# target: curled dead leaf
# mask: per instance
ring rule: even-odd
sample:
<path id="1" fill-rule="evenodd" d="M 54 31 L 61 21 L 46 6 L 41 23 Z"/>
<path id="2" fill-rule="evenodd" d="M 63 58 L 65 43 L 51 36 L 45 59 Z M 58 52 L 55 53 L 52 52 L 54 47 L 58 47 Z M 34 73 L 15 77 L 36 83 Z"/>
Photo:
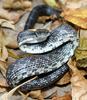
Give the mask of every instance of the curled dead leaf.
<path id="1" fill-rule="evenodd" d="M 17 33 L 15 31 L 8 29 L 4 28 L 0 30 L 0 47 L 4 45 L 4 46 L 12 48 L 18 48 L 17 39 Z M 8 31 L 7 32 L 7 30 L 8 30 Z M 15 38 L 12 38 L 13 37 Z"/>
<path id="2" fill-rule="evenodd" d="M 3 76 L 6 77 L 6 70 L 7 66 L 6 62 L 0 60 L 0 70 Z"/>
<path id="3" fill-rule="evenodd" d="M 87 18 L 82 19 L 82 18 L 77 17 L 73 16 L 65 16 L 65 20 L 66 20 L 80 27 L 84 29 L 87 29 L 87 23 L 84 22 L 87 22 Z"/>
<path id="4" fill-rule="evenodd" d="M 36 90 L 38 91 L 31 91 L 30 94 L 31 97 L 36 98 L 39 100 L 44 100 L 44 99 L 41 93 L 41 90 Z"/>
<path id="5" fill-rule="evenodd" d="M 14 23 L 11 24 L 15 24 L 19 19 L 21 15 L 23 15 L 24 12 L 20 12 L 20 13 L 16 11 L 8 11 L 4 9 L 0 8 L 0 19 L 4 19 L 9 21 L 13 21 Z"/>
<path id="6" fill-rule="evenodd" d="M 28 94 L 25 94 L 20 91 L 17 91 L 22 95 L 23 99 L 23 100 L 27 100 L 30 95 L 32 98 L 35 98 L 39 100 L 44 100 L 42 95 L 41 90 L 35 90 L 37 91 L 33 91 L 26 93 Z"/>
<path id="7" fill-rule="evenodd" d="M 67 8 L 75 9 L 78 8 L 82 8 L 87 7 L 87 0 L 58 0 L 61 1 L 62 4 L 64 1 L 64 7 Z"/>
<path id="8" fill-rule="evenodd" d="M 77 9 L 72 9 L 74 10 L 70 9 L 65 9 L 63 13 L 60 15 L 63 16 L 65 19 L 66 20 L 84 29 L 87 29 L 87 22 L 86 24 L 87 20 L 87 9 L 85 8 L 79 9 L 81 8 Z"/>
<path id="9" fill-rule="evenodd" d="M 4 8 L 15 9 L 23 9 L 30 8 L 32 4 L 31 1 L 19 0 L 14 1 L 16 0 L 6 0 L 3 2 L 3 6 Z"/>
<path id="10" fill-rule="evenodd" d="M 64 16 L 68 16 L 68 15 L 77 17 L 82 18 L 87 18 L 87 8 L 79 8 L 77 9 L 64 9 L 63 13 L 60 15 Z"/>
<path id="11" fill-rule="evenodd" d="M 63 96 L 56 96 L 51 99 L 53 100 L 72 100 L 72 99 L 71 95 L 67 93 L 68 94 L 66 94 Z"/>
<path id="12" fill-rule="evenodd" d="M 0 59 L 2 61 L 6 61 L 6 60 L 8 57 L 8 53 L 7 49 L 3 44 L 0 48 L 0 56 L 1 54 Z"/>
<path id="13" fill-rule="evenodd" d="M 71 78 L 71 82 L 72 94 L 72 100 L 87 100 L 87 81 L 84 77 L 81 71 L 79 71 L 76 67 L 76 62 L 74 62 L 71 60 L 69 60 L 68 64 L 70 68 L 71 68 L 73 73 Z"/>
<path id="14" fill-rule="evenodd" d="M 13 24 L 15 23 L 13 21 L 9 21 L 4 19 L 0 19 L 0 26 L 3 27 L 10 28 L 14 30 L 15 30 L 15 26 Z"/>
<path id="15" fill-rule="evenodd" d="M 9 86 L 8 85 L 5 78 L 0 76 L 0 80 L 1 78 L 0 83 L 0 88 L 4 88 Z"/>
<path id="16" fill-rule="evenodd" d="M 11 14 L 9 13 L 7 13 L 9 12 L 3 9 L 0 9 L 0 18 L 10 20 L 11 18 Z"/>

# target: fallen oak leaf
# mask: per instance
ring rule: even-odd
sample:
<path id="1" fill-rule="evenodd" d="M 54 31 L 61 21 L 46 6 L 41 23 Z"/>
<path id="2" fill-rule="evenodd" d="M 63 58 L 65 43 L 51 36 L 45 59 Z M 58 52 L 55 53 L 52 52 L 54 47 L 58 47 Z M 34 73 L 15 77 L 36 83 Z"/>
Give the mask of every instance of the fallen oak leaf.
<path id="1" fill-rule="evenodd" d="M 6 60 L 8 57 L 8 53 L 7 49 L 3 44 L 1 47 L 0 53 L 1 55 L 0 60 L 2 61 L 6 61 Z"/>
<path id="2" fill-rule="evenodd" d="M 0 26 L 3 27 L 9 28 L 15 30 L 15 26 L 13 24 L 15 23 L 13 21 L 9 21 L 4 19 L 0 19 Z"/>
<path id="3" fill-rule="evenodd" d="M 64 9 L 61 15 L 64 16 L 69 16 L 67 15 L 78 17 L 83 18 L 87 18 L 87 8 L 80 8 L 76 9 Z"/>
<path id="4" fill-rule="evenodd" d="M 63 96 L 56 96 L 51 99 L 53 100 L 72 100 L 72 98 L 70 94 L 66 94 Z"/>
<path id="5" fill-rule="evenodd" d="M 63 6 L 66 8 L 76 9 L 77 8 L 83 8 L 87 7 L 87 0 L 60 0 L 63 4 L 63 1 L 65 5 Z"/>
<path id="6" fill-rule="evenodd" d="M 22 95 L 23 99 L 23 100 L 27 100 L 30 95 L 32 98 L 37 98 L 39 100 L 44 100 L 43 96 L 42 95 L 41 90 L 34 90 L 36 91 L 27 92 L 29 93 L 25 94 L 20 91 L 17 91 Z"/>
<path id="7" fill-rule="evenodd" d="M 76 67 L 76 62 L 74 62 L 70 59 L 68 63 L 69 67 L 71 68 L 73 73 L 71 79 L 72 95 L 72 100 L 87 100 L 87 81 L 84 77 L 81 71 L 79 71 Z"/>
<path id="8" fill-rule="evenodd" d="M 84 29 L 87 29 L 87 25 L 86 21 L 87 23 L 87 18 L 83 18 L 85 19 L 79 17 L 71 16 L 67 15 L 69 16 L 66 16 L 64 17 L 66 21 L 67 20 L 69 22 L 70 22 Z"/>
<path id="9" fill-rule="evenodd" d="M 30 93 L 25 94 L 20 91 L 18 91 L 21 95 L 23 98 L 23 100 L 27 100 Z"/>
<path id="10" fill-rule="evenodd" d="M 0 11 L 0 19 L 5 19 L 9 21 L 13 21 L 14 23 L 14 24 L 18 22 L 19 18 L 25 13 L 23 12 L 19 11 L 21 12 L 13 11 L 8 11 L 1 8 Z"/>
<path id="11" fill-rule="evenodd" d="M 24 9 L 32 7 L 31 6 L 31 2 L 27 1 L 25 1 L 22 3 L 18 1 L 14 3 L 13 4 L 11 7 L 13 9 Z"/>
<path id="12" fill-rule="evenodd" d="M 17 39 L 17 35 L 16 31 L 14 31 L 10 29 L 5 28 L 1 28 L 0 31 L 0 47 L 2 47 L 2 45 L 6 46 L 7 47 L 14 48 L 18 48 Z M 7 30 L 8 30 L 8 31 L 7 32 Z M 12 38 L 13 37 L 15 38 Z"/>
<path id="13" fill-rule="evenodd" d="M 8 88 L 8 85 L 5 78 L 6 76 L 6 70 L 7 66 L 6 62 L 2 61 L 0 61 L 0 70 L 2 74 L 2 76 L 0 73 L 0 94 L 2 92 L 6 92 L 6 88 Z"/>
<path id="14" fill-rule="evenodd" d="M 44 100 L 44 99 L 41 93 L 41 90 L 35 90 L 37 91 L 32 91 L 30 92 L 30 96 L 33 98 L 37 98 L 39 100 Z"/>
<path id="15" fill-rule="evenodd" d="M 20 19 L 25 12 L 21 12 L 20 10 L 20 12 L 14 11 L 15 12 L 12 11 L 10 12 L 9 12 L 11 16 L 10 20 L 14 22 L 15 25 Z"/>
<path id="16" fill-rule="evenodd" d="M 3 8 L 12 9 L 22 9 L 31 8 L 32 3 L 31 2 L 31 1 L 18 0 L 14 1 L 16 0 L 5 0 L 3 3 Z"/>
<path id="17" fill-rule="evenodd" d="M 7 66 L 6 62 L 0 60 L 0 70 L 3 76 L 6 77 L 6 70 Z"/>
<path id="18" fill-rule="evenodd" d="M 0 77 L 1 81 L 0 79 L 0 88 L 5 88 L 9 87 L 5 78 L 3 77 L 4 76 Z"/>
<path id="19" fill-rule="evenodd" d="M 87 22 L 86 24 L 87 20 L 87 9 L 85 8 L 81 8 L 83 9 L 73 9 L 75 10 L 70 9 L 66 9 L 62 12 L 61 16 L 65 18 L 65 20 L 66 20 L 84 29 L 87 29 Z"/>
<path id="20" fill-rule="evenodd" d="M 12 19 L 11 18 L 11 14 L 7 11 L 3 9 L 0 8 L 0 18 L 8 20 Z"/>
<path id="21" fill-rule="evenodd" d="M 0 87 L 0 93 L 6 92 L 6 88 Z"/>
<path id="22" fill-rule="evenodd" d="M 9 100 L 10 98 L 16 90 L 26 83 L 31 81 L 35 79 L 36 77 L 33 78 L 23 83 L 12 89 L 12 90 L 8 92 L 3 94 L 0 98 L 0 100 Z"/>

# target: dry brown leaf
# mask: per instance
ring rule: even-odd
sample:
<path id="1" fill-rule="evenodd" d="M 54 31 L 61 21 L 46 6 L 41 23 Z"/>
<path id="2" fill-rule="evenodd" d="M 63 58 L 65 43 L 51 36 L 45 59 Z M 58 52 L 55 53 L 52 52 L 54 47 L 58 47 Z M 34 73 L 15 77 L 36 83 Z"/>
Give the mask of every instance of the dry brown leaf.
<path id="1" fill-rule="evenodd" d="M 39 100 L 44 100 L 44 99 L 41 93 L 41 90 L 36 90 L 38 91 L 32 91 L 30 92 L 30 96 L 33 98 L 37 98 Z"/>
<path id="2" fill-rule="evenodd" d="M 58 89 L 55 85 L 55 87 L 50 88 L 42 91 L 42 93 L 43 97 L 47 99 L 48 97 L 49 99 L 57 95 L 57 89 Z"/>
<path id="3" fill-rule="evenodd" d="M 44 100 L 42 95 L 41 90 L 34 90 L 36 91 L 27 92 L 29 93 L 25 94 L 20 91 L 18 92 L 22 95 L 23 99 L 23 100 L 27 100 L 30 95 L 32 98 L 37 98 L 39 100 Z"/>
<path id="4" fill-rule="evenodd" d="M 15 26 L 13 24 L 15 23 L 13 21 L 9 21 L 4 19 L 0 19 L 0 26 L 3 27 L 10 28 L 14 30 L 15 30 Z"/>
<path id="5" fill-rule="evenodd" d="M 18 48 L 17 39 L 17 33 L 15 32 L 13 32 L 14 31 L 9 29 L 9 31 L 12 31 L 10 32 L 6 31 L 5 32 L 5 27 L 4 29 L 0 29 L 0 47 L 1 49 L 3 45 L 7 47 L 14 48 Z M 15 38 L 12 38 L 13 37 Z"/>
<path id="6" fill-rule="evenodd" d="M 87 18 L 87 8 L 80 8 L 78 9 L 64 9 L 63 13 L 60 15 L 67 16 L 69 16 L 67 15 L 78 17 L 83 18 Z"/>
<path id="7" fill-rule="evenodd" d="M 71 76 L 69 72 L 67 73 L 63 76 L 64 77 L 60 79 L 56 84 L 57 85 L 64 85 L 70 83 L 70 80 Z"/>
<path id="8" fill-rule="evenodd" d="M 52 98 L 52 100 L 72 100 L 71 95 L 70 94 L 66 94 L 63 96 L 57 96 Z"/>
<path id="9" fill-rule="evenodd" d="M 63 5 L 67 8 L 73 8 L 71 9 L 82 8 L 87 7 L 87 0 L 60 0 L 61 2 L 65 1 L 65 5 Z"/>
<path id="10" fill-rule="evenodd" d="M 84 29 L 87 29 L 87 25 L 86 21 L 87 23 L 87 18 L 83 19 L 78 17 L 72 16 L 68 16 L 70 15 L 64 17 L 65 19 L 66 20 L 80 27 Z"/>
<path id="11" fill-rule="evenodd" d="M 81 71 L 79 71 L 76 67 L 76 62 L 74 62 L 71 60 L 69 60 L 68 64 L 70 68 L 71 68 L 73 73 L 71 79 L 72 95 L 72 100 L 87 100 L 87 81 L 84 77 Z"/>
<path id="12" fill-rule="evenodd" d="M 17 1 L 13 0 L 6 0 L 3 2 L 3 6 L 4 8 L 15 9 L 21 9 L 30 8 L 32 4 L 30 1 L 20 0 L 15 0 Z"/>
<path id="13" fill-rule="evenodd" d="M 20 16 L 22 16 L 24 12 L 19 11 L 21 12 L 20 13 L 16 11 L 9 11 L 8 13 L 8 11 L 1 8 L 0 11 L 0 19 L 5 19 L 9 21 L 13 21 L 15 23 L 19 20 Z"/>
<path id="14" fill-rule="evenodd" d="M 63 16 L 65 19 L 66 20 L 84 29 L 87 29 L 87 8 L 83 8 L 81 9 L 77 9 L 71 10 L 73 9 L 68 9 L 64 10 L 64 12 L 60 15 Z"/>
<path id="15" fill-rule="evenodd" d="M 6 88 L 0 87 L 0 93 L 2 93 L 6 92 Z"/>
<path id="16" fill-rule="evenodd" d="M 0 9 L 0 19 L 5 19 L 9 21 L 13 21 L 12 24 L 14 24 L 18 22 L 19 18 L 25 13 L 20 11 L 20 12 L 15 11 L 11 11 L 7 12 L 9 11 L 2 9 Z M 14 22 L 15 23 L 13 23 L 13 22 Z"/>
<path id="17" fill-rule="evenodd" d="M 15 25 L 20 19 L 20 17 L 25 13 L 20 11 L 21 12 L 14 11 L 10 11 L 12 12 L 9 12 L 11 16 L 10 20 L 14 22 Z"/>
<path id="18" fill-rule="evenodd" d="M 9 12 L 3 9 L 0 9 L 0 18 L 6 19 L 9 20 L 11 19 L 11 14 L 9 13 L 7 13 Z"/>
<path id="19" fill-rule="evenodd" d="M 29 96 L 30 92 L 29 92 L 26 94 L 25 94 L 20 91 L 18 91 L 21 95 L 23 99 L 23 100 L 27 100 Z"/>
<path id="20" fill-rule="evenodd" d="M 0 59 L 2 61 L 6 61 L 6 60 L 8 57 L 8 53 L 7 49 L 3 44 L 0 49 L 1 49 L 0 52 L 0 56 L 1 54 Z"/>
<path id="21" fill-rule="evenodd" d="M 0 79 L 0 88 L 3 87 L 8 87 L 8 85 L 5 78 L 1 78 L 0 76 L 1 81 Z"/>
<path id="22" fill-rule="evenodd" d="M 0 70 L 2 73 L 5 78 L 6 76 L 6 70 L 7 66 L 6 62 L 0 60 Z"/>
<path id="23" fill-rule="evenodd" d="M 5 78 L 6 72 L 7 65 L 6 62 L 5 62 L 8 57 L 8 53 L 7 48 L 3 45 L 1 45 L 0 50 L 0 70 Z"/>
<path id="24" fill-rule="evenodd" d="M 7 87 L 8 87 L 8 85 L 5 78 L 3 77 L 6 77 L 6 69 L 7 67 L 6 62 L 0 61 L 0 70 L 2 74 L 0 74 L 0 92 L 5 92 Z"/>

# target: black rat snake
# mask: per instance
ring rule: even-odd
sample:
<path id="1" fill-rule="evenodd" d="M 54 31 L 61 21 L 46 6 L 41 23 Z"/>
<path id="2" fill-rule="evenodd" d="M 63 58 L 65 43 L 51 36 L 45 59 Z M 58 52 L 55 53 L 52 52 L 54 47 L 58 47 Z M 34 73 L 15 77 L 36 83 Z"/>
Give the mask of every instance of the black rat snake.
<path id="1" fill-rule="evenodd" d="M 69 58 L 74 55 L 74 50 L 75 50 L 78 44 L 77 39 L 77 34 L 74 28 L 70 25 L 66 23 L 61 24 L 58 28 L 57 26 L 56 28 L 49 32 L 48 30 L 44 29 L 38 29 L 35 31 L 33 31 L 27 28 L 32 28 L 33 26 L 36 22 L 39 16 L 46 15 L 54 15 L 59 16 L 60 12 L 60 11 L 52 9 L 52 8 L 45 5 L 42 5 L 35 7 L 31 12 L 26 22 L 25 26 L 24 31 L 20 32 L 18 36 L 18 40 L 19 48 L 23 51 L 25 52 L 35 54 L 29 57 L 22 58 L 10 65 L 7 71 L 7 81 L 10 86 L 13 87 L 17 86 L 17 85 L 26 80 L 29 79 L 34 76 L 38 76 L 38 78 L 37 78 L 32 81 L 27 83 L 20 88 L 23 91 L 33 90 L 37 89 L 41 89 L 45 87 L 47 87 L 51 85 L 61 78 L 62 78 L 65 73 L 69 70 L 68 65 L 66 64 Z"/>

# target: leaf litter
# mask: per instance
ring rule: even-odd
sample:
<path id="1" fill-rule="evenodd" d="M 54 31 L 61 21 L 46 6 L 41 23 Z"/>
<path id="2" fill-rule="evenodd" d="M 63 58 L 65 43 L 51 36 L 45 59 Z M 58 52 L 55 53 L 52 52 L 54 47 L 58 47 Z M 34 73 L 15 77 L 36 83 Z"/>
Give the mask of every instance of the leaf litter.
<path id="1" fill-rule="evenodd" d="M 60 8 L 63 10 L 61 15 L 64 19 L 64 21 L 67 21 L 73 24 L 79 29 L 81 33 L 79 39 L 80 37 L 80 42 L 79 46 L 76 50 L 75 55 L 76 59 L 75 62 L 71 60 L 68 63 L 71 70 L 70 74 L 60 80 L 61 81 L 55 84 L 58 84 L 63 85 L 64 81 L 66 83 L 71 82 L 71 92 L 65 94 L 61 96 L 56 91 L 54 96 L 50 96 L 51 98 L 51 100 L 87 100 L 87 79 L 85 79 L 84 74 L 85 76 L 87 72 L 85 71 L 80 70 L 76 67 L 80 66 L 86 68 L 87 66 L 87 27 L 87 0 L 59 0 L 55 2 L 55 0 L 47 0 L 49 1 L 43 0 L 38 0 L 41 2 L 45 2 L 45 4 L 49 5 L 57 9 Z M 26 0 L 1 0 L 2 4 L 2 7 L 0 7 L 0 70 L 2 74 L 3 77 L 2 78 L 0 77 L 3 80 L 1 81 L 0 82 L 0 92 L 5 92 L 1 97 L 0 95 L 0 100 L 10 100 L 7 98 L 10 98 L 14 93 L 14 92 L 18 90 L 19 91 L 18 88 L 24 84 L 24 83 L 11 90 L 12 91 L 7 92 L 7 88 L 9 88 L 9 87 L 6 82 L 5 75 L 6 77 L 6 72 L 8 65 L 9 62 L 10 65 L 11 61 L 9 61 L 8 63 L 8 58 L 11 57 L 11 59 L 18 59 L 22 57 L 29 56 L 31 55 L 23 54 L 19 54 L 18 56 L 17 52 L 15 52 L 14 48 L 18 48 L 17 42 L 16 37 L 17 39 L 17 34 L 15 34 L 15 35 L 11 32 L 14 31 L 17 33 L 16 27 L 15 27 L 17 22 L 18 24 L 22 15 L 28 12 L 32 9 L 33 3 L 33 1 Z M 28 100 L 27 99 L 30 95 L 32 98 L 36 98 L 39 100 L 44 100 L 44 96 L 42 92 L 44 91 L 40 90 L 37 90 L 39 91 L 32 91 L 26 94 L 19 92 L 20 93 L 24 100 Z M 56 25 L 60 25 L 62 23 L 58 21 L 55 21 L 52 25 L 51 29 L 52 28 L 56 27 Z M 51 17 L 42 17 L 38 19 L 40 21 L 44 20 L 44 24 L 46 19 L 50 20 L 48 19 Z M 12 37 L 15 36 L 15 38 L 13 41 Z M 39 1 L 37 0 L 38 1 L 34 1 L 36 3 Z M 9 32 L 7 31 L 4 30 L 9 30 Z M 82 34 L 85 32 L 85 35 Z M 18 30 L 23 30 L 21 29 L 20 29 Z M 52 95 L 54 93 L 53 91 Z M 31 81 L 30 79 L 29 81 Z M 63 88 L 62 86 L 61 88 Z M 52 90 L 51 91 L 52 93 Z"/>

